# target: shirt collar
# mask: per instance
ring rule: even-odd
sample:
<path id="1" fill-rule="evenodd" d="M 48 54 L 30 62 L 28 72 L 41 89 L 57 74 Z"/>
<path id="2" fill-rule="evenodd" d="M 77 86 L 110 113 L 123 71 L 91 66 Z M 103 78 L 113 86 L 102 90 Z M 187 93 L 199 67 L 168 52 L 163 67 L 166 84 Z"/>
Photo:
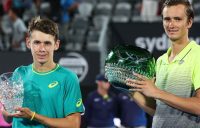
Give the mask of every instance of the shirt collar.
<path id="1" fill-rule="evenodd" d="M 172 62 L 180 61 L 180 60 L 184 59 L 184 58 L 190 51 L 195 44 L 195 42 L 193 41 L 191 41 L 178 55 L 174 58 Z M 163 62 L 167 63 L 165 64 L 169 63 L 168 59 L 172 49 L 171 50 L 171 46 L 167 51 L 166 55 L 165 53 L 163 57 Z"/>

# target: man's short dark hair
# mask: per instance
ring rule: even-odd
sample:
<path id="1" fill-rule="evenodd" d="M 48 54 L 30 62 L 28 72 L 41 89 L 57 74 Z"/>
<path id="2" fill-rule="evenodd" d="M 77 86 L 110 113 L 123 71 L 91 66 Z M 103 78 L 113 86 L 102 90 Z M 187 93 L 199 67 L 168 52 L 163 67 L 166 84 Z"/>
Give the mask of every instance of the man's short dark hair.
<path id="1" fill-rule="evenodd" d="M 194 13 L 191 3 L 187 0 L 166 0 L 163 5 L 162 8 L 162 12 L 164 8 L 167 7 L 173 6 L 181 4 L 185 6 L 186 8 L 186 14 L 188 18 L 188 21 L 192 19 L 193 21 L 194 17 Z"/>
<path id="2" fill-rule="evenodd" d="M 33 18 L 29 23 L 28 30 L 29 37 L 33 31 L 36 30 L 40 31 L 44 33 L 49 34 L 55 37 L 55 41 L 58 40 L 59 36 L 59 34 L 58 25 L 56 23 L 49 19 L 43 19 L 38 16 L 38 17 Z"/>

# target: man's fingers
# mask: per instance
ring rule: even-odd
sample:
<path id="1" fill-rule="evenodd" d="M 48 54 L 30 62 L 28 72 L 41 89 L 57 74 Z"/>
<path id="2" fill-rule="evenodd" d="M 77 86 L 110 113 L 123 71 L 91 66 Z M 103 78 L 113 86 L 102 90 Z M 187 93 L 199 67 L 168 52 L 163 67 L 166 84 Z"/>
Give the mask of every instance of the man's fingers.
<path id="1" fill-rule="evenodd" d="M 127 79 L 126 82 L 126 84 L 131 86 L 132 84 L 143 85 L 144 83 L 144 81 L 135 80 L 131 79 Z"/>
<path id="2" fill-rule="evenodd" d="M 143 87 L 140 83 L 142 82 L 138 82 L 136 81 L 134 82 L 129 82 L 125 83 L 129 86 L 130 86 L 134 88 L 141 89 Z"/>
<path id="3" fill-rule="evenodd" d="M 135 91 L 142 92 L 142 89 L 136 88 L 132 88 L 128 90 L 131 91 Z"/>
<path id="4" fill-rule="evenodd" d="M 139 80 L 143 80 L 143 81 L 147 79 L 145 76 L 135 73 L 132 74 L 137 77 Z"/>

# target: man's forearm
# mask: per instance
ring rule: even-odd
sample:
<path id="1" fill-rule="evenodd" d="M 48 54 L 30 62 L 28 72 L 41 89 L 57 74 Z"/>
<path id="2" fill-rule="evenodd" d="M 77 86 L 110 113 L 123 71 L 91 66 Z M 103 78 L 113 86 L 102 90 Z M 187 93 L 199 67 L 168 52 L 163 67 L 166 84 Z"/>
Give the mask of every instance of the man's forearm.
<path id="1" fill-rule="evenodd" d="M 68 117 L 62 118 L 50 118 L 40 115 L 36 113 L 34 118 L 33 120 L 40 122 L 40 123 L 45 125 L 49 127 L 60 128 L 80 128 L 81 119 L 80 114 L 81 113 L 76 113 L 66 116 Z"/>
<path id="2" fill-rule="evenodd" d="M 200 115 L 200 88 L 197 92 L 196 90 L 196 95 L 194 97 L 190 97 L 186 98 L 177 96 L 173 94 L 163 91 L 160 91 L 160 93 L 157 93 L 155 98 L 156 98 L 175 108 L 179 109 L 183 111 L 197 115 Z"/>
<path id="3" fill-rule="evenodd" d="M 156 107 L 156 101 L 152 98 L 147 97 L 142 94 L 139 92 L 132 92 L 131 95 L 135 102 L 147 113 L 152 116 L 154 115 Z"/>

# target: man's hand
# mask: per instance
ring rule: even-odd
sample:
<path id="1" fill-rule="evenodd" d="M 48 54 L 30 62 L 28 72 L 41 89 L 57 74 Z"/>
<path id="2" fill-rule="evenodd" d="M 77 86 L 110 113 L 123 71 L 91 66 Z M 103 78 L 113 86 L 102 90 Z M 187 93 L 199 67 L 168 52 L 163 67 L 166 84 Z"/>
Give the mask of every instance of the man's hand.
<path id="1" fill-rule="evenodd" d="M 18 107 L 20 108 L 16 108 L 17 113 L 12 114 L 13 117 L 17 117 L 24 118 L 31 119 L 34 113 L 35 112 L 33 112 L 28 108 L 24 108 Z"/>
<path id="2" fill-rule="evenodd" d="M 157 95 L 160 90 L 155 86 L 155 78 L 151 79 L 149 79 L 146 77 L 136 73 L 133 74 L 138 78 L 137 80 L 129 79 L 126 80 L 126 84 L 134 88 L 129 90 L 141 92 L 142 93 L 146 96 L 149 97 L 156 98 L 156 93 Z"/>

